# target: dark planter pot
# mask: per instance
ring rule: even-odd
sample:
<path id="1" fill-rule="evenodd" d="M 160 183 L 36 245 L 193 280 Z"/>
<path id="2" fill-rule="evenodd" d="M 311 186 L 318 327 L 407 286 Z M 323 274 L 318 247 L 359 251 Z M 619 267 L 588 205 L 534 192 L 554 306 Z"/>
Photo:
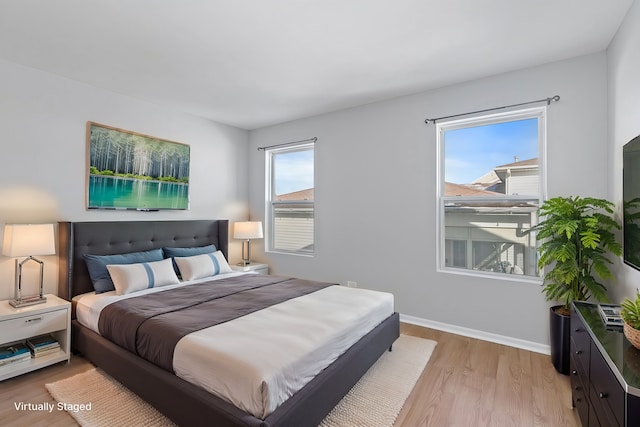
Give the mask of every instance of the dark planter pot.
<path id="1" fill-rule="evenodd" d="M 570 316 L 568 316 L 556 313 L 555 309 L 556 307 L 550 307 L 550 338 L 551 356 L 552 364 L 558 372 L 565 375 L 569 375 L 570 353 Z"/>

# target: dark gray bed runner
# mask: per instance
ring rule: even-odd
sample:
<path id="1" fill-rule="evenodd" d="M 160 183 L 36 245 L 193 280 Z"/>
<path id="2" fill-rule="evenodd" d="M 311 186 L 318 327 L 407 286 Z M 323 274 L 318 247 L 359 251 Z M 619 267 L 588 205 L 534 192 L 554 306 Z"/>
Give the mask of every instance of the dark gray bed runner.
<path id="1" fill-rule="evenodd" d="M 180 339 L 190 333 L 234 319 L 293 298 L 308 294 L 333 284 L 284 277 L 260 275 L 244 275 L 235 277 L 206 282 L 122 300 L 106 306 L 101 312 L 99 319 L 99 330 L 101 335 L 130 351 L 173 373 L 172 360 L 175 346 Z"/>

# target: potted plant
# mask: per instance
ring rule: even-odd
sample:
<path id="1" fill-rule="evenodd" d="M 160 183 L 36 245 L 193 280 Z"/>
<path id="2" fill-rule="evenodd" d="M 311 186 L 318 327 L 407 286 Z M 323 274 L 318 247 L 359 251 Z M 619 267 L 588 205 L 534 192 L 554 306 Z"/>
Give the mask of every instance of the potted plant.
<path id="1" fill-rule="evenodd" d="M 640 293 L 637 292 L 635 300 L 633 301 L 626 297 L 621 304 L 621 315 L 624 324 L 623 328 L 624 334 L 635 348 L 640 349 Z"/>
<path id="2" fill-rule="evenodd" d="M 614 230 L 622 228 L 613 215 L 615 205 L 607 200 L 595 198 L 575 196 L 571 197 L 555 197 L 545 201 L 539 210 L 539 215 L 542 220 L 535 228 L 537 232 L 539 258 L 538 266 L 541 271 L 549 266 L 544 275 L 543 288 L 547 301 L 559 301 L 563 303 L 550 308 L 550 332 L 551 358 L 556 370 L 564 374 L 569 374 L 570 305 L 574 301 L 583 301 L 592 298 L 598 301 L 607 301 L 607 290 L 602 281 L 614 279 L 609 266 L 612 262 L 607 256 L 609 252 L 617 256 L 621 256 L 622 248 L 616 239 Z"/>

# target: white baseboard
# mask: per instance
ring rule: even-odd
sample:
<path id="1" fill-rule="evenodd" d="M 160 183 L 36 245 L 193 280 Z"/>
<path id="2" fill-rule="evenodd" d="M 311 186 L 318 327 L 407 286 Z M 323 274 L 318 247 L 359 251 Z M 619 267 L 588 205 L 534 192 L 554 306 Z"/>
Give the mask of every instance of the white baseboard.
<path id="1" fill-rule="evenodd" d="M 420 318 L 408 315 L 400 314 L 400 321 L 406 323 L 455 334 L 468 337 L 522 349 L 543 354 L 550 355 L 550 346 L 538 343 L 500 335 L 458 326 L 439 322 Z"/>

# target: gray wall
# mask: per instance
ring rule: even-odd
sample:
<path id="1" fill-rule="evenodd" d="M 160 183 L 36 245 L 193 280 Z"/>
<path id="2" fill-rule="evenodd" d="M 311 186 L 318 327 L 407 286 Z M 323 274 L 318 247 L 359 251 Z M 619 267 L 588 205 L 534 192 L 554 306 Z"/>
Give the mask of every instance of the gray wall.
<path id="1" fill-rule="evenodd" d="M 619 214 L 622 215 L 622 146 L 627 142 L 640 134 L 640 80 L 638 72 L 640 68 L 640 1 L 636 0 L 627 15 L 608 51 L 609 119 L 609 174 L 608 179 L 611 198 L 619 207 Z M 618 261 L 616 268 L 616 282 L 612 287 L 612 301 L 619 302 L 625 297 L 635 298 L 636 291 L 640 286 L 640 273 Z"/>
<path id="2" fill-rule="evenodd" d="M 335 282 L 357 281 L 360 287 L 392 292 L 396 299 L 396 309 L 412 321 L 546 352 L 548 341 L 548 309 L 539 284 L 442 273 L 436 272 L 436 150 L 435 127 L 424 123 L 425 119 L 560 95 L 562 100 L 548 108 L 547 191 L 549 196 L 574 194 L 607 197 L 607 107 L 606 54 L 599 53 L 431 91 L 283 124 L 250 132 L 250 215 L 252 220 L 264 220 L 265 205 L 264 198 L 265 179 L 264 154 L 257 147 L 316 136 L 316 252 L 313 258 L 266 253 L 255 245 L 252 255 L 270 264 L 273 272 Z"/>
<path id="3" fill-rule="evenodd" d="M 248 172 L 247 168 L 248 132 L 191 116 L 26 67 L 0 61 L 0 144 L 2 148 L 2 164 L 0 168 L 0 237 L 5 223 L 54 222 L 61 220 L 134 220 L 228 218 L 232 220 L 245 219 L 248 213 Z M 86 145 L 86 121 L 92 121 L 111 126 L 188 144 L 191 148 L 190 189 L 190 211 L 135 212 L 87 210 L 85 201 Z M 0 256 L 0 300 L 12 297 L 14 263 L 11 259 Z M 55 257 L 45 257 L 45 292 L 56 293 L 57 263 Z M 240 259 L 240 248 L 234 243 L 231 256 Z"/>

